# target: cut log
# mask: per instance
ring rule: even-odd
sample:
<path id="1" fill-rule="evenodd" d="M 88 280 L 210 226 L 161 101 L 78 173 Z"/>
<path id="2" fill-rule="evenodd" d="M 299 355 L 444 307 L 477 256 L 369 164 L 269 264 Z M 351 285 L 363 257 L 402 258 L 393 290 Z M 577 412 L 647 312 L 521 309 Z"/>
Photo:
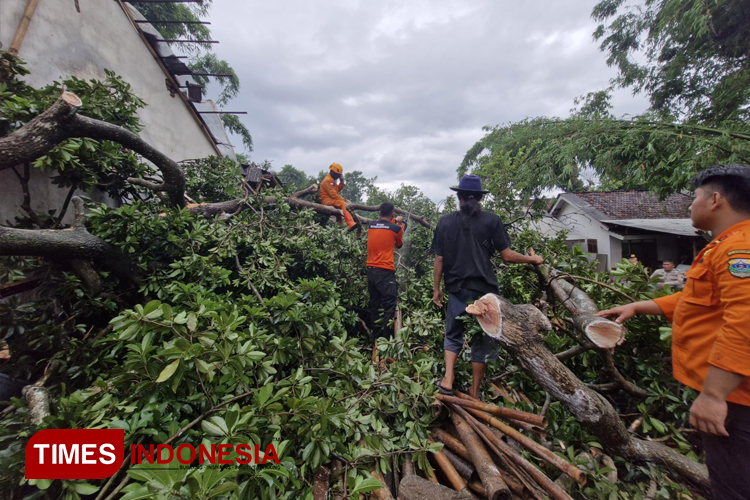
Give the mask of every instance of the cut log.
<path id="1" fill-rule="evenodd" d="M 579 485 L 586 485 L 586 476 L 584 472 L 538 443 L 509 426 L 488 414 L 484 412 L 470 408 L 465 409 L 476 418 L 481 421 L 492 426 L 510 437 L 554 467 L 574 479 Z"/>
<path id="2" fill-rule="evenodd" d="M 402 475 L 405 477 L 411 475 L 416 475 L 415 469 L 412 461 L 410 457 L 406 457 L 402 468 Z"/>
<path id="3" fill-rule="evenodd" d="M 313 496 L 313 500 L 326 500 L 328 496 L 330 476 L 331 476 L 331 470 L 325 466 L 321 466 L 315 474 L 313 479 L 314 483 Z"/>
<path id="4" fill-rule="evenodd" d="M 624 326 L 607 319 L 594 316 L 600 310 L 587 294 L 564 279 L 554 276 L 549 280 L 549 285 L 562 305 L 571 313 L 574 324 L 578 330 L 585 334 L 588 339 L 598 347 L 607 349 L 612 348 L 624 342 L 627 332 Z"/>
<path id="5" fill-rule="evenodd" d="M 433 452 L 432 457 L 437 465 L 443 473 L 453 489 L 459 492 L 464 490 L 467 486 L 466 483 L 447 457 L 443 451 L 436 451 L 438 452 Z"/>
<path id="6" fill-rule="evenodd" d="M 438 428 L 431 431 L 431 435 L 436 439 L 443 443 L 446 447 L 459 456 L 468 461 L 471 461 L 471 457 L 462 442 L 443 429 Z"/>
<path id="7" fill-rule="evenodd" d="M 510 418 L 531 423 L 535 425 L 546 427 L 547 423 L 545 418 L 535 414 L 501 407 L 494 405 L 468 399 L 463 399 L 456 396 L 449 396 L 441 394 L 436 394 L 435 397 L 441 401 L 459 405 L 459 406 L 477 409 L 502 418 Z"/>
<path id="8" fill-rule="evenodd" d="M 403 478 L 399 486 L 399 500 L 465 500 L 472 497 L 468 497 L 468 489 L 463 492 L 458 492 L 446 487 L 421 478 L 415 475 L 411 475 Z"/>
<path id="9" fill-rule="evenodd" d="M 533 480 L 541 486 L 557 500 L 574 500 L 570 496 L 558 486 L 541 471 L 530 463 L 501 439 L 501 437 L 490 429 L 482 425 L 475 419 L 464 409 L 453 404 L 451 408 L 464 418 L 468 424 L 480 435 L 496 454 L 506 456 L 533 478 Z"/>
<path id="10" fill-rule="evenodd" d="M 469 462 L 458 456 L 447 449 L 442 450 L 442 451 L 457 472 L 467 483 L 473 481 L 477 481 L 480 480 L 476 471 Z"/>
<path id="11" fill-rule="evenodd" d="M 472 463 L 477 472 L 484 487 L 485 495 L 489 500 L 510 499 L 511 494 L 499 471 L 484 447 L 480 438 L 476 433 L 458 413 L 454 411 L 451 414 L 451 418 L 471 458 Z"/>
<path id="12" fill-rule="evenodd" d="M 466 312 L 475 316 L 486 334 L 498 341 L 502 333 L 502 313 L 500 303 L 496 295 L 492 294 L 487 294 L 466 307 Z"/>
<path id="13" fill-rule="evenodd" d="M 584 384 L 547 349 L 539 332 L 552 329 L 548 317 L 531 305 L 514 305 L 500 298 L 503 321 L 500 344 L 511 354 L 520 368 L 554 398 L 561 402 L 591 434 L 595 435 L 608 452 L 632 461 L 656 463 L 686 480 L 704 488 L 709 488 L 708 473 L 706 467 L 660 443 L 640 440 L 630 435 L 613 407 L 604 398 Z"/>
<path id="14" fill-rule="evenodd" d="M 370 493 L 371 498 L 378 500 L 395 500 L 386 484 L 385 480 L 381 474 L 374 470 L 370 471 L 372 477 L 376 479 L 381 483 L 382 487 Z"/>

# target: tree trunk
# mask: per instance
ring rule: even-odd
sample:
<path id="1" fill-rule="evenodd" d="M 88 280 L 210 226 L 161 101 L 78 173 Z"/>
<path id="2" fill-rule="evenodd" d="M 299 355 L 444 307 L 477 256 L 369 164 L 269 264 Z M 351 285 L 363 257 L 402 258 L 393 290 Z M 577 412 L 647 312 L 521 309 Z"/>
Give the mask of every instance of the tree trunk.
<path id="1" fill-rule="evenodd" d="M 610 349 L 620 344 L 625 340 L 626 332 L 625 327 L 613 321 L 604 318 L 593 316 L 600 311 L 587 294 L 564 279 L 559 277 L 554 277 L 548 282 L 558 299 L 571 314 L 576 328 L 585 334 L 597 347 Z"/>
<path id="2" fill-rule="evenodd" d="M 184 197 L 185 183 L 184 176 L 178 164 L 134 134 L 126 129 L 106 122 L 78 115 L 77 111 L 83 103 L 74 93 L 64 92 L 61 96 L 51 107 L 19 129 L 0 139 L 0 171 L 28 161 L 32 161 L 44 155 L 57 145 L 67 139 L 82 137 L 116 142 L 134 151 L 150 161 L 161 171 L 163 183 L 158 186 L 159 190 L 166 192 L 171 205 L 185 207 Z"/>
<path id="3" fill-rule="evenodd" d="M 464 500 L 472 497 L 467 497 L 468 491 L 466 490 L 462 493 L 457 492 L 446 487 L 421 478 L 415 475 L 404 476 L 399 487 L 399 500 Z"/>
<path id="4" fill-rule="evenodd" d="M 95 288 L 94 284 L 97 278 L 91 275 L 92 270 L 86 265 L 81 265 L 79 261 L 93 261 L 121 276 L 126 277 L 137 282 L 137 270 L 128 259 L 124 257 L 118 249 L 89 233 L 83 225 L 83 215 L 82 200 L 75 196 L 73 200 L 76 211 L 76 218 L 73 228 L 61 230 L 30 230 L 4 227 L 0 226 L 0 256 L 36 256 L 71 261 L 78 267 L 88 269 L 88 275 L 82 276 Z"/>
<path id="5" fill-rule="evenodd" d="M 473 465 L 477 472 L 484 487 L 486 497 L 490 500 L 511 499 L 511 494 L 501 475 L 484 446 L 481 439 L 463 418 L 457 412 L 451 412 L 451 418 L 471 458 Z"/>
<path id="6" fill-rule="evenodd" d="M 499 342 L 514 358 L 523 371 L 553 397 L 562 402 L 576 418 L 594 435 L 598 437 L 601 444 L 611 453 L 633 461 L 654 462 L 679 475 L 686 480 L 705 488 L 709 487 L 708 473 L 706 467 L 659 443 L 645 441 L 634 438 L 630 435 L 613 407 L 600 395 L 587 387 L 545 347 L 540 331 L 550 330 L 551 326 L 547 317 L 532 305 L 514 305 L 494 294 L 486 294 L 500 302 L 503 320 L 502 331 Z"/>

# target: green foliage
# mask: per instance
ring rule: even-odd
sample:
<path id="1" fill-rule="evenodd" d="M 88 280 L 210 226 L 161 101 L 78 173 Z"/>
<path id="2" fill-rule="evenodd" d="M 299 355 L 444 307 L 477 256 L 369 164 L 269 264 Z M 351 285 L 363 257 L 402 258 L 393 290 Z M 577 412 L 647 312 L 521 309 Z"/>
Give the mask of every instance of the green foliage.
<path id="1" fill-rule="evenodd" d="M 435 380 L 442 371 L 443 311 L 432 304 L 431 232 L 412 222 L 397 257 L 403 325 L 395 339 L 378 344 L 380 359 L 394 358 L 384 371 L 374 365 L 359 322 L 368 302 L 365 276 L 366 242 L 308 211 L 293 212 L 283 201 L 272 208 L 249 196 L 244 210 L 227 219 L 207 219 L 176 208 L 166 212 L 151 200 L 138 200 L 116 209 L 89 203 L 88 231 L 119 249 L 140 272 L 137 285 L 101 270 L 102 292 L 91 295 L 65 261 L 14 257 L 0 258 L 0 285 L 35 275 L 43 282 L 33 294 L 0 301 L 0 336 L 8 345 L 12 360 L 0 364 L 0 371 L 15 379 L 37 381 L 52 362 L 60 366 L 47 384 L 53 400 L 51 413 L 40 426 L 31 425 L 25 399 L 14 399 L 0 424 L 0 489 L 18 498 L 73 499 L 101 492 L 106 481 L 24 480 L 24 447 L 32 433 L 45 428 L 124 428 L 126 443 L 216 444 L 233 443 L 274 444 L 281 463 L 240 469 L 176 468 L 163 464 L 130 466 L 122 499 L 247 498 L 278 499 L 312 498 L 312 478 L 317 468 L 335 458 L 344 462 L 347 495 L 365 494 L 378 486 L 367 472 L 373 467 L 386 472 L 409 452 L 420 469 L 428 468 L 427 453 L 440 447 L 428 443 L 427 430 L 435 424 L 430 410 Z M 694 392 L 680 387 L 668 372 L 670 331 L 658 317 L 630 320 L 628 342 L 616 350 L 615 362 L 624 376 L 649 391 L 642 401 L 616 392 L 606 396 L 628 423 L 643 415 L 640 435 L 664 440 L 684 454 L 695 457 L 690 434 L 684 430 Z M 602 308 L 626 302 L 624 295 L 650 299 L 663 294 L 641 266 L 622 263 L 609 275 L 597 273 L 587 254 L 565 246 L 564 235 L 546 240 L 518 222 L 510 227 L 514 250 L 523 251 L 531 245 L 560 271 L 608 284 L 618 292 L 589 281 L 577 282 Z M 660 498 L 684 498 L 685 490 L 661 470 L 615 458 L 621 482 L 614 486 L 604 478 L 608 469 L 590 465 L 588 486 L 573 492 L 574 498 L 641 499 L 654 480 Z M 239 197 L 237 164 L 210 158 L 184 164 L 189 194 L 206 203 Z M 480 165 L 495 196 L 485 205 L 506 216 L 525 210 L 511 201 L 528 186 L 514 180 L 513 171 L 528 165 L 526 149 L 521 156 L 503 153 Z M 71 80 L 81 94 L 93 96 L 85 103 L 95 115 L 137 129 L 133 116 L 139 104 L 113 74 L 106 85 Z M 27 87 L 14 77 L 0 84 L 0 125 L 6 134 L 45 109 L 54 96 Z M 441 210 L 414 186 L 402 186 L 392 194 L 378 189 L 358 172 L 346 174 L 347 182 L 366 190 L 368 204 L 390 201 L 435 223 L 439 215 L 456 209 L 451 197 Z M 561 404 L 553 401 L 548 414 L 550 443 L 564 442 L 566 459 L 581 463 L 580 452 L 602 447 Z M 502 294 L 515 303 L 538 303 L 543 296 L 535 276 L 523 267 L 494 260 Z M 124 161 L 119 149 L 81 142 L 68 147 L 54 166 L 64 174 L 89 154 L 105 165 Z M 565 363 L 583 382 L 608 383 L 598 354 L 589 351 Z M 546 394 L 519 370 L 503 378 L 510 387 L 525 394 L 531 403 L 517 402 L 516 408 L 539 412 Z M 289 165 L 284 167 L 286 187 L 274 193 L 280 200 L 311 179 Z M 562 326 L 544 335 L 548 348 L 557 353 L 576 344 Z M 469 353 L 464 350 L 456 371 L 458 385 L 471 380 Z M 488 378 L 508 371 L 513 360 L 501 349 L 500 362 L 488 364 Z M 587 114 L 606 111 L 606 99 L 590 99 Z M 568 314 L 556 303 L 549 314 L 564 321 Z M 475 321 L 466 317 L 470 336 L 481 332 Z M 11 59 L 10 74 L 21 75 L 24 69 Z"/>
<path id="2" fill-rule="evenodd" d="M 181 20 L 188 21 L 199 21 L 206 18 L 213 0 L 205 0 L 201 2 L 186 4 L 156 3 L 134 3 L 135 7 L 149 20 L 165 39 L 211 40 L 211 30 L 205 25 L 197 24 L 161 23 L 157 21 Z M 222 108 L 239 94 L 240 82 L 235 70 L 224 60 L 220 59 L 203 44 L 181 44 L 180 49 L 190 53 L 188 66 L 193 72 L 226 75 L 211 77 L 196 75 L 192 77 L 198 84 L 203 85 L 202 94 L 207 96 L 207 88 L 212 77 L 218 82 L 222 90 L 215 102 Z M 247 153 L 253 152 L 253 143 L 251 133 L 237 115 L 221 115 L 221 122 L 229 132 L 239 135 Z"/>
<path id="3" fill-rule="evenodd" d="M 221 158 L 212 156 L 203 159 L 186 161 L 181 163 L 186 179 L 186 191 L 196 202 L 209 202 L 226 201 L 242 197 L 243 193 L 241 187 L 242 175 L 239 164 L 228 158 Z"/>
<path id="4" fill-rule="evenodd" d="M 6 55 L 2 56 L 10 63 L 5 68 L 7 78 L 0 82 L 0 135 L 5 135 L 13 132 L 47 109 L 60 95 L 64 88 L 76 94 L 83 102 L 78 112 L 83 115 L 116 124 L 136 133 L 142 129 L 136 114 L 145 104 L 122 78 L 107 70 L 105 81 L 85 80 L 69 77 L 60 82 L 56 82 L 36 90 L 17 78 L 26 73 L 22 60 Z M 85 138 L 75 138 L 63 141 L 31 164 L 34 168 L 54 170 L 52 181 L 57 187 L 68 189 L 70 195 L 77 189 L 88 191 L 95 188 L 105 191 L 115 199 L 136 196 L 150 197 L 151 193 L 127 183 L 127 177 L 140 177 L 153 173 L 153 168 L 139 161 L 138 156 L 116 143 Z M 36 214 L 26 211 L 22 224 L 46 225 L 44 214 Z M 67 203 L 62 207 L 49 207 L 50 213 L 57 214 L 57 221 L 61 219 L 67 207 Z"/>
<path id="5" fill-rule="evenodd" d="M 286 164 L 281 170 L 278 175 L 284 185 L 290 187 L 291 191 L 296 191 L 304 189 L 315 183 L 320 182 L 312 177 L 308 176 L 302 171 L 293 167 L 292 165 Z"/>
<path id="6" fill-rule="evenodd" d="M 540 117 L 502 126 L 486 127 L 487 134 L 468 151 L 459 170 L 459 174 L 472 172 L 492 180 L 492 193 L 502 197 L 511 196 L 524 201 L 543 195 L 547 189 L 558 188 L 575 191 L 589 188 L 581 180 L 582 169 L 588 168 L 600 177 L 601 187 L 605 189 L 649 189 L 664 196 L 688 187 L 690 178 L 704 168 L 719 163 L 746 163 L 750 161 L 750 128 L 737 123 L 721 128 L 712 128 L 699 125 L 655 121 L 647 115 L 628 120 L 607 117 L 591 118 L 575 115 L 566 119 Z"/>
<path id="7" fill-rule="evenodd" d="M 253 152 L 253 141 L 249 130 L 240 120 L 237 115 L 229 114 L 221 114 L 221 120 L 223 125 L 229 132 L 240 136 L 247 152 Z"/>
<path id="8" fill-rule="evenodd" d="M 744 0 L 650 0 L 641 5 L 630 6 L 621 0 L 602 0 L 593 8 L 592 17 L 600 23 L 593 36 L 601 42 L 600 49 L 608 54 L 607 64 L 618 67 L 619 73 L 613 84 L 649 94 L 652 108 L 664 118 L 677 117 L 715 125 L 730 120 L 748 121 L 747 109 L 750 102 L 750 68 L 746 55 L 749 49 L 747 16 L 750 12 L 750 7 Z"/>

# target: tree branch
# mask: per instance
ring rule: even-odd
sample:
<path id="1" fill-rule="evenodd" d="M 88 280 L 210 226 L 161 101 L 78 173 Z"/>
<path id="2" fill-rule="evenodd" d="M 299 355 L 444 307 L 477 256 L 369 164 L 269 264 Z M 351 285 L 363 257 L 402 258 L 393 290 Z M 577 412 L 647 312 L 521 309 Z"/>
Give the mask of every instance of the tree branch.
<path id="1" fill-rule="evenodd" d="M 66 139 L 82 137 L 115 142 L 134 151 L 153 163 L 161 172 L 163 180 L 163 189 L 167 194 L 171 205 L 184 207 L 185 178 L 178 164 L 136 135 L 125 128 L 103 121 L 82 116 L 77 113 L 83 102 L 72 92 L 64 92 L 61 96 L 50 108 L 10 135 L 0 138 L 0 170 L 10 168 L 21 163 L 34 160 L 44 155 Z"/>

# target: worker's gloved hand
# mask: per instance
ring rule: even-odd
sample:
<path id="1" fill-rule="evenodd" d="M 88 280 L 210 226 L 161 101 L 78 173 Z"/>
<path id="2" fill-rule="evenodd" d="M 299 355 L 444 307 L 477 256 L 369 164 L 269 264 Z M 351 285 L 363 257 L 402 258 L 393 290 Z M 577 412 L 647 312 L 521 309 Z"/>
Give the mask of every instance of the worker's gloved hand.
<path id="1" fill-rule="evenodd" d="M 395 218 L 395 222 L 401 224 L 399 223 L 403 223 L 403 217 L 401 216 L 399 216 Z"/>

